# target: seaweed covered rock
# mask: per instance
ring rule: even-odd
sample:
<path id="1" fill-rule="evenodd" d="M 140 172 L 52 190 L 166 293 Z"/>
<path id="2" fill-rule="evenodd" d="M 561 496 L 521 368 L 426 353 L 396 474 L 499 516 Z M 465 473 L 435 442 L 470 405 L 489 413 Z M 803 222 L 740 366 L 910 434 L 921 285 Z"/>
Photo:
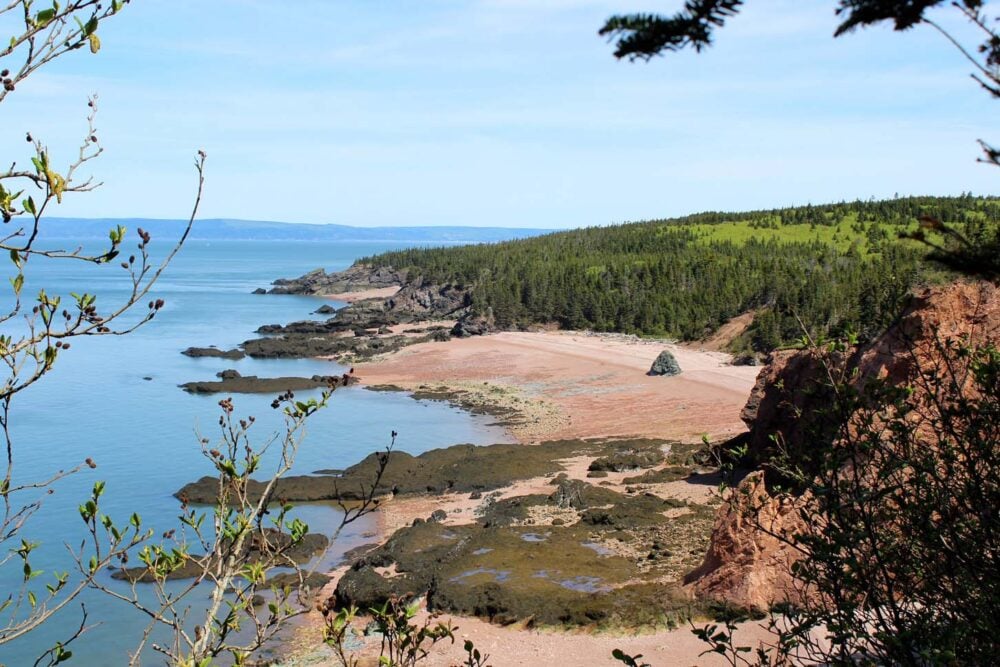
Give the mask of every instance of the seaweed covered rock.
<path id="1" fill-rule="evenodd" d="M 673 354 L 668 350 L 663 350 L 654 361 L 647 375 L 654 376 L 675 376 L 681 374 L 681 369 Z"/>
<path id="2" fill-rule="evenodd" d="M 622 472 L 626 471 L 651 468 L 660 463 L 663 459 L 662 453 L 656 450 L 647 448 L 639 450 L 627 449 L 614 452 L 608 456 L 597 458 L 589 465 L 588 471 Z"/>
<path id="3" fill-rule="evenodd" d="M 189 393 L 201 394 L 222 393 L 275 393 L 313 389 L 322 387 L 333 389 L 358 383 L 358 379 L 351 375 L 333 376 L 290 377 L 262 378 L 255 376 L 243 376 L 233 368 L 217 373 L 218 381 L 197 381 L 185 383 L 179 386 Z"/>
<path id="4" fill-rule="evenodd" d="M 535 447 L 507 444 L 486 446 L 460 445 L 429 451 L 417 456 L 401 451 L 392 451 L 388 456 L 386 467 L 375 495 L 486 491 L 503 487 L 512 481 L 556 471 L 560 468 L 554 459 L 577 452 L 584 444 L 568 442 L 545 444 Z M 275 495 L 294 502 L 328 500 L 332 499 L 359 500 L 367 493 L 380 465 L 380 459 L 385 453 L 372 453 L 358 463 L 334 475 L 289 476 L 278 480 Z M 177 494 L 193 502 L 212 503 L 217 491 L 216 477 L 206 477 L 184 486 Z M 247 487 L 251 498 L 257 499 L 264 484 L 252 479 Z"/>
<path id="5" fill-rule="evenodd" d="M 540 494 L 511 498 L 492 504 L 476 524 L 458 525 L 421 521 L 396 532 L 384 545 L 359 558 L 338 582 L 331 604 L 338 606 L 374 607 L 393 595 L 408 597 L 426 596 L 431 610 L 479 616 L 502 624 L 525 620 L 541 625 L 589 625 L 613 621 L 626 625 L 655 622 L 658 616 L 689 607 L 690 603 L 682 598 L 677 580 L 667 575 L 669 564 L 631 557 L 607 546 L 628 532 L 636 536 L 638 553 L 648 553 L 672 523 L 662 514 L 672 503 L 650 495 L 632 497 L 564 478 L 550 497 Z M 536 524 L 533 517 L 559 507 L 572 508 L 580 512 L 611 512 L 617 521 L 595 522 L 582 521 Z M 669 542 L 687 544 L 687 539 Z"/>
<path id="6" fill-rule="evenodd" d="M 181 352 L 183 355 L 195 358 L 206 357 L 212 357 L 233 360 L 239 360 L 245 357 L 245 353 L 237 349 L 227 350 L 222 350 L 215 347 L 189 347 Z"/>

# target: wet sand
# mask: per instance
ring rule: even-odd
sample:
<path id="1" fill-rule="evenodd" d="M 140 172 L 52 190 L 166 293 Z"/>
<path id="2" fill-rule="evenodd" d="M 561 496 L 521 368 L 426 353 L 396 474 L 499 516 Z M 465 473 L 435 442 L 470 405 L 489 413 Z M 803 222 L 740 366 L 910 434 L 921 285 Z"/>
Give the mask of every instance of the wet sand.
<path id="1" fill-rule="evenodd" d="M 728 365 L 729 355 L 625 336 L 564 332 L 505 332 L 492 335 L 410 346 L 377 362 L 356 365 L 356 373 L 365 385 L 391 384 L 411 391 L 422 387 L 443 387 L 486 394 L 484 402 L 492 396 L 504 406 L 528 411 L 526 423 L 511 427 L 512 434 L 522 442 L 536 442 L 544 439 L 619 436 L 650 437 L 691 441 L 706 433 L 713 440 L 730 437 L 746 429 L 738 417 L 755 381 L 759 368 Z M 652 377 L 645 374 L 662 349 L 673 351 L 683 372 L 677 377 Z"/>

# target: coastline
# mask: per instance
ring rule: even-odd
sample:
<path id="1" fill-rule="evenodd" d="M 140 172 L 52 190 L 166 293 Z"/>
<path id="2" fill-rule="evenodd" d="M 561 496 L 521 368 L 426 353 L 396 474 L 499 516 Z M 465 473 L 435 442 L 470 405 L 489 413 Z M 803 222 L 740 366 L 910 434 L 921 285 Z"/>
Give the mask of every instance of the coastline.
<path id="1" fill-rule="evenodd" d="M 730 355 L 628 336 L 579 332 L 505 332 L 487 336 L 418 344 L 354 367 L 362 385 L 411 391 L 417 397 L 446 399 L 465 408 L 501 415 L 508 432 L 521 444 L 530 445 L 546 440 L 615 437 L 641 437 L 695 443 L 704 435 L 713 441 L 731 437 L 746 430 L 739 416 L 760 369 L 729 364 Z M 475 618 L 443 615 L 458 627 L 455 644 L 436 646 L 424 665 L 449 665 L 464 660 L 463 639 L 469 639 L 497 665 L 531 665 L 556 661 L 568 664 L 612 665 L 611 649 L 620 648 L 630 654 L 640 653 L 655 664 L 715 664 L 701 653 L 705 647 L 686 627 L 647 629 L 638 635 L 623 628 L 615 632 L 540 630 L 517 623 L 504 627 Z M 464 494 L 410 496 L 388 499 L 377 512 L 377 542 L 383 543 L 396 531 L 441 509 L 446 516 L 441 523 L 454 526 L 474 522 L 485 501 Z M 686 502 L 717 504 L 714 484 L 683 479 L 638 485 L 625 483 L 635 472 L 611 472 L 599 481 L 607 488 L 623 492 L 628 488 Z M 316 645 L 321 642 L 321 619 L 314 611 L 291 644 L 309 648 L 296 654 L 316 665 Z M 519 481 L 502 490 L 495 500 L 551 492 L 552 475 Z M 645 374 L 663 348 L 673 352 L 684 372 L 674 377 L 652 377 Z M 558 461 L 567 477 L 586 482 L 592 456 L 578 456 Z M 739 629 L 742 640 L 753 644 L 767 633 L 753 623 Z M 333 579 L 319 594 L 320 601 L 331 595 L 347 564 L 329 573 Z M 358 656 L 376 656 L 379 641 L 361 637 L 363 647 Z M 623 544 L 619 555 L 636 558 Z M 533 518 L 543 524 L 554 519 L 550 516 Z"/>
<path id="2" fill-rule="evenodd" d="M 550 439 L 609 437 L 644 437 L 697 442 L 704 433 L 711 440 L 727 439 L 746 430 L 739 416 L 759 372 L 758 367 L 729 365 L 730 356 L 720 352 L 704 351 L 665 342 L 620 335 L 579 332 L 510 332 L 410 346 L 378 360 L 356 364 L 355 371 L 363 386 L 387 385 L 414 392 L 453 393 L 461 404 L 492 406 L 519 414 L 507 427 L 518 442 L 529 443 Z M 683 371 L 676 377 L 656 377 L 645 375 L 654 359 L 663 348 L 673 352 Z"/>
<path id="3" fill-rule="evenodd" d="M 536 627 L 530 622 L 520 621 L 505 626 L 479 618 L 446 613 L 430 614 L 424 603 L 412 622 L 420 626 L 426 621 L 450 623 L 455 629 L 455 643 L 443 642 L 435 646 L 421 664 L 430 667 L 451 667 L 465 662 L 464 641 L 471 640 L 479 651 L 490 656 L 489 664 L 499 667 L 533 667 L 540 664 L 569 664 L 583 667 L 616 665 L 611 653 L 616 648 L 630 655 L 640 654 L 655 667 L 670 665 L 728 665 L 724 657 L 714 654 L 702 655 L 708 646 L 697 638 L 688 626 L 624 627 L 601 628 L 583 627 Z M 444 511 L 443 526 L 458 526 L 472 522 L 485 503 L 481 500 L 471 500 L 469 494 L 419 495 L 388 499 L 376 513 L 376 543 L 382 544 L 396 531 L 411 525 L 415 519 L 423 520 L 436 510 Z M 603 487 L 620 492 L 630 486 L 640 492 L 696 503 L 718 503 L 715 484 L 693 483 L 685 479 L 653 484 L 626 484 L 625 480 L 636 472 L 610 473 L 599 481 Z M 284 667 L 311 665 L 333 666 L 339 664 L 330 649 L 322 645 L 322 618 L 313 610 L 288 645 L 292 648 Z M 514 483 L 497 494 L 496 501 L 552 491 L 552 476 L 540 476 Z M 362 635 L 363 621 L 353 639 L 359 666 L 377 666 L 380 637 Z M 733 636 L 740 644 L 754 646 L 773 639 L 766 627 L 766 621 L 740 623 Z M 592 455 L 559 460 L 568 479 L 595 482 L 586 476 Z M 346 563 L 328 573 L 332 580 L 318 593 L 317 600 L 324 600 L 333 594 L 338 580 L 351 566 Z M 641 558 L 642 554 L 629 552 L 629 545 L 604 544 L 626 557 Z M 550 525 L 558 516 L 534 517 L 532 525 Z M 694 621 L 699 628 L 711 621 Z M 682 507 L 675 516 L 683 516 L 685 511 Z"/>

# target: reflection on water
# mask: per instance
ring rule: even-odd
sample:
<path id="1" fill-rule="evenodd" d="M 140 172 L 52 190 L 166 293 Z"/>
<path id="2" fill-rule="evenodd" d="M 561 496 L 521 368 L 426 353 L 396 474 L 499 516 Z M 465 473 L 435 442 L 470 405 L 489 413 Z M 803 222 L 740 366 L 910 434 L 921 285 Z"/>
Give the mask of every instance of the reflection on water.
<path id="1" fill-rule="evenodd" d="M 596 593 L 610 591 L 611 587 L 606 585 L 602 585 L 602 581 L 599 577 L 582 576 L 579 576 L 564 580 L 558 582 L 560 586 L 567 589 L 585 593 Z"/>
<path id="2" fill-rule="evenodd" d="M 588 548 L 596 552 L 600 556 L 604 557 L 613 555 L 614 554 L 613 550 L 605 546 L 595 542 L 582 542 L 581 546 Z"/>
<path id="3" fill-rule="evenodd" d="M 452 583 L 458 583 L 469 578 L 479 575 L 489 575 L 495 582 L 500 583 L 506 582 L 510 577 L 511 572 L 507 570 L 498 570 L 490 568 L 477 568 L 462 573 L 448 580 Z"/>
<path id="4" fill-rule="evenodd" d="M 521 540 L 531 543 L 537 543 L 546 541 L 550 533 L 543 534 L 533 533 L 523 533 L 521 536 Z"/>

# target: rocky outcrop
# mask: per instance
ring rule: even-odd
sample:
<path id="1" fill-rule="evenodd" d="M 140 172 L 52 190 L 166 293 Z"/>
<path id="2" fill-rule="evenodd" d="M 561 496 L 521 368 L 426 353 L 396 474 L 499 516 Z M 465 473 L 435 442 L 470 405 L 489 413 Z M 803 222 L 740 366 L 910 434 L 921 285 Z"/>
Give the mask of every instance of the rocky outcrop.
<path id="1" fill-rule="evenodd" d="M 792 565 L 799 556 L 797 551 L 774 535 L 784 534 L 790 537 L 804 529 L 799 509 L 806 500 L 772 496 L 766 486 L 763 472 L 757 471 L 744 478 L 717 513 L 708 552 L 702 564 L 685 577 L 685 583 L 694 582 L 694 591 L 698 597 L 713 599 L 737 607 L 766 613 L 775 604 L 784 602 L 803 603 L 806 594 L 792 576 Z"/>
<path id="2" fill-rule="evenodd" d="M 988 282 L 976 282 L 924 289 L 914 296 L 910 306 L 898 322 L 886 333 L 861 350 L 858 356 L 857 366 L 861 378 L 886 377 L 895 382 L 906 382 L 915 379 L 919 368 L 925 370 L 938 361 L 937 342 L 963 340 L 974 346 L 1000 341 L 1000 288 Z"/>
<path id="3" fill-rule="evenodd" d="M 433 332 L 425 336 L 379 335 L 377 329 L 355 329 L 349 336 L 335 335 L 286 334 L 279 336 L 248 340 L 242 345 L 247 355 L 253 358 L 306 358 L 329 357 L 344 361 L 366 360 L 378 355 L 394 352 L 407 346 L 427 342 L 439 342 L 448 340 L 448 332 Z"/>
<path id="4" fill-rule="evenodd" d="M 404 285 L 395 295 L 385 299 L 386 312 L 397 314 L 405 313 L 413 315 L 417 319 L 435 319 L 462 315 L 471 305 L 471 291 L 467 288 L 460 288 L 453 285 L 438 285 L 420 281 L 413 284 Z"/>
<path id="5" fill-rule="evenodd" d="M 1000 289 L 986 282 L 960 283 L 923 289 L 915 294 L 901 318 L 883 334 L 870 343 L 841 351 L 784 350 L 771 353 L 740 416 L 750 430 L 750 456 L 756 464 L 766 464 L 775 453 L 777 440 L 796 463 L 806 466 L 814 454 L 831 444 L 843 420 L 843 415 L 831 414 L 832 398 L 830 380 L 848 381 L 857 388 L 878 377 L 900 385 L 915 380 L 919 369 L 927 370 L 939 362 L 938 343 L 950 340 L 965 340 L 974 345 L 1000 340 Z"/>
<path id="6" fill-rule="evenodd" d="M 373 267 L 369 265 L 354 265 L 342 272 L 328 273 L 322 269 L 317 269 L 298 278 L 288 279 L 278 279 L 273 282 L 274 287 L 267 292 L 273 294 L 330 295 L 370 290 L 403 285 L 405 281 L 405 273 L 396 271 L 390 267 Z"/>
<path id="7" fill-rule="evenodd" d="M 647 375 L 654 376 L 675 376 L 681 374 L 681 369 L 674 355 L 668 350 L 662 350 L 654 361 Z"/>
<path id="8" fill-rule="evenodd" d="M 195 358 L 206 357 L 222 358 L 232 360 L 238 360 L 245 357 L 245 353 L 237 349 L 229 350 L 223 350 L 213 347 L 190 347 L 182 351 L 184 355 Z"/>
<path id="9" fill-rule="evenodd" d="M 441 286 L 417 282 L 401 289 L 391 297 L 363 299 L 333 311 L 333 317 L 318 321 L 298 321 L 287 324 L 270 324 L 259 327 L 256 332 L 268 337 L 245 341 L 242 346 L 246 355 L 255 358 L 285 358 L 332 357 L 356 360 L 392 352 L 412 344 L 450 339 L 447 330 L 430 331 L 425 337 L 391 333 L 394 325 L 421 321 L 460 318 L 468 311 L 471 301 L 470 290 L 449 285 Z M 302 277 L 312 290 L 323 281 L 317 272 Z M 487 323 L 482 323 L 483 333 L 487 331 Z M 325 313 L 332 312 L 324 308 L 319 309 Z"/>
<path id="10" fill-rule="evenodd" d="M 498 331 L 491 308 L 483 315 L 475 314 L 468 312 L 457 320 L 451 331 L 451 335 L 459 338 L 484 335 Z"/>
<path id="11" fill-rule="evenodd" d="M 319 334 L 326 335 L 353 334 L 360 329 L 371 329 L 374 334 L 378 329 L 395 325 L 397 321 L 380 315 L 371 318 L 363 319 L 351 317 L 336 317 L 323 321 L 296 321 L 285 325 L 277 324 L 269 324 L 260 326 L 255 333 L 268 335 L 305 334 Z"/>
<path id="12" fill-rule="evenodd" d="M 839 426 L 836 415 L 828 414 L 833 402 L 832 390 L 826 380 L 824 363 L 840 376 L 853 356 L 846 353 L 821 354 L 814 351 L 782 350 L 773 352 L 758 376 L 756 383 L 740 416 L 750 430 L 747 442 L 749 460 L 756 465 L 765 465 L 778 453 L 779 446 L 802 462 L 814 452 L 821 451 L 831 443 Z"/>
<path id="13" fill-rule="evenodd" d="M 903 315 L 887 332 L 865 345 L 821 354 L 814 351 L 781 351 L 771 354 L 741 415 L 750 429 L 748 436 L 750 458 L 758 465 L 766 465 L 776 453 L 777 441 L 796 466 L 807 471 L 829 447 L 835 447 L 843 425 L 851 423 L 850 415 L 834 414 L 830 381 L 845 382 L 859 389 L 875 378 L 914 388 L 914 405 L 924 400 L 924 384 L 916 380 L 921 372 L 933 371 L 943 364 L 940 344 L 958 340 L 975 346 L 1000 342 L 1000 289 L 990 283 L 962 283 L 923 289 L 915 295 Z M 791 576 L 791 567 L 798 555 L 773 534 L 794 534 L 805 529 L 799 510 L 809 504 L 809 496 L 770 493 L 764 472 L 758 471 L 745 478 L 718 512 L 709 549 L 703 564 L 685 578 L 696 595 L 741 607 L 764 610 L 779 602 L 802 603 L 807 597 Z"/>
<path id="14" fill-rule="evenodd" d="M 218 381 L 201 381 L 189 382 L 179 386 L 189 393 L 203 394 L 220 393 L 278 393 L 312 389 L 322 387 L 332 389 L 357 383 L 358 379 L 351 375 L 335 376 L 288 377 L 262 378 L 255 376 L 243 376 L 237 371 L 231 369 L 217 373 Z"/>

